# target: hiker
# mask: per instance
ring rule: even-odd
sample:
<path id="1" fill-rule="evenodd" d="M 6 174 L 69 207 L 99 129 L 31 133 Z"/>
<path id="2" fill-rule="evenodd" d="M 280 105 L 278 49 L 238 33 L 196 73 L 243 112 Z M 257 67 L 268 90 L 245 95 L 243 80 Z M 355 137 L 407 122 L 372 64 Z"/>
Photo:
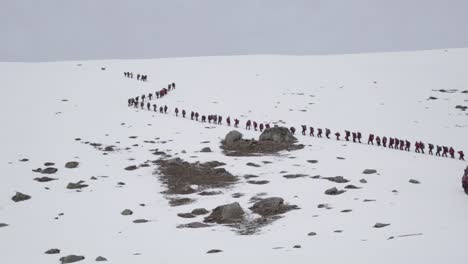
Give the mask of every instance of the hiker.
<path id="1" fill-rule="evenodd" d="M 175 111 L 176 117 L 178 117 L 178 115 L 179 111 L 177 107 L 176 106 Z"/>
<path id="2" fill-rule="evenodd" d="M 406 144 L 405 145 L 405 149 L 406 151 L 410 151 L 411 144 L 410 141 L 406 140 L 405 142 Z"/>
<path id="3" fill-rule="evenodd" d="M 192 111 L 191 112 L 191 120 L 195 119 L 194 118 L 195 113 Z"/>
<path id="4" fill-rule="evenodd" d="M 442 147 L 438 145 L 437 144 L 436 151 L 436 156 L 441 156 L 441 153 L 440 152 L 442 151 Z"/>
<path id="5" fill-rule="evenodd" d="M 307 127 L 306 125 L 301 125 L 302 129 L 302 135 L 306 136 L 304 135 L 306 135 Z"/>
<path id="6" fill-rule="evenodd" d="M 164 113 L 167 113 L 168 108 L 166 104 L 164 107 Z"/>
<path id="7" fill-rule="evenodd" d="M 201 122 L 206 122 L 206 116 L 204 115 L 202 115 Z"/>
<path id="8" fill-rule="evenodd" d="M 164 109 L 161 105 L 159 109 L 161 114 L 162 113 L 164 112 Z"/>
<path id="9" fill-rule="evenodd" d="M 230 117 L 229 115 L 228 118 L 226 120 L 228 126 L 231 126 L 231 122 Z"/>
<path id="10" fill-rule="evenodd" d="M 322 137 L 322 130 L 323 129 L 319 128 L 318 129 L 317 137 L 320 138 Z"/>
<path id="11" fill-rule="evenodd" d="M 424 151 L 425 146 L 423 142 L 419 142 L 420 148 L 422 154 L 425 154 Z"/>
<path id="12" fill-rule="evenodd" d="M 419 142 L 416 141 L 415 144 L 415 151 L 416 153 L 420 153 L 420 146 Z"/>
<path id="13" fill-rule="evenodd" d="M 251 126 L 251 122 L 249 119 L 246 123 L 246 129 L 249 130 L 250 130 Z"/>
<path id="14" fill-rule="evenodd" d="M 260 132 L 263 132 L 264 126 L 264 125 L 262 122 L 259 126 Z"/>
<path id="15" fill-rule="evenodd" d="M 158 105 L 154 104 L 153 105 L 154 112 L 157 112 L 157 106 Z"/>
<path id="16" fill-rule="evenodd" d="M 400 140 L 400 150 L 402 150 L 403 152 L 405 145 L 405 141 L 404 140 Z"/>
<path id="17" fill-rule="evenodd" d="M 236 118 L 234 121 L 234 127 L 237 128 L 238 128 L 240 121 Z"/>
<path id="18" fill-rule="evenodd" d="M 155 94 L 156 94 L 156 98 L 159 99 L 160 95 L 159 91 L 156 91 Z"/>
<path id="19" fill-rule="evenodd" d="M 331 132 L 330 129 L 326 128 L 326 132 L 325 132 L 327 140 L 328 139 L 331 137 L 329 137 Z"/>
<path id="20" fill-rule="evenodd" d="M 269 129 L 270 128 L 270 124 L 266 123 L 268 124 L 265 124 L 265 129 Z"/>
<path id="21" fill-rule="evenodd" d="M 314 133 L 314 128 L 313 127 L 309 127 L 309 132 L 310 130 L 309 135 L 311 136 L 315 136 Z"/>
<path id="22" fill-rule="evenodd" d="M 443 147 L 443 152 L 442 157 L 447 157 L 448 149 L 448 147 L 444 146 Z"/>
<path id="23" fill-rule="evenodd" d="M 218 120 L 217 124 L 220 125 L 222 125 L 222 116 L 218 116 Z"/>
<path id="24" fill-rule="evenodd" d="M 140 104 L 141 109 L 144 109 L 144 103 L 143 100 Z"/>
<path id="25" fill-rule="evenodd" d="M 341 133 L 337 132 L 335 133 L 336 139 L 337 140 L 339 141 L 340 139 L 340 134 Z"/>
<path id="26" fill-rule="evenodd" d="M 293 135 L 295 134 L 296 129 L 294 127 L 290 127 L 290 130 Z"/>
<path id="27" fill-rule="evenodd" d="M 357 135 L 357 133 L 356 132 L 352 132 L 352 134 L 353 142 L 356 143 Z"/>
<path id="28" fill-rule="evenodd" d="M 199 113 L 197 111 L 195 114 L 196 121 L 198 121 Z"/>
<path id="29" fill-rule="evenodd" d="M 384 136 L 382 139 L 382 143 L 383 147 L 387 147 L 387 137 Z"/>
<path id="30" fill-rule="evenodd" d="M 150 102 L 147 102 L 147 110 L 150 111 L 151 106 Z"/>
<path id="31" fill-rule="evenodd" d="M 140 74 L 137 74 L 137 80 L 140 80 Z"/>
<path id="32" fill-rule="evenodd" d="M 212 115 L 208 115 L 208 123 L 211 123 L 212 117 Z"/>
<path id="33" fill-rule="evenodd" d="M 186 111 L 184 110 L 182 110 L 182 116 L 184 119 L 186 115 Z"/>
<path id="34" fill-rule="evenodd" d="M 429 153 L 430 155 L 434 155 L 433 154 L 434 145 L 430 143 L 428 144 L 429 150 L 428 154 Z"/>
<path id="35" fill-rule="evenodd" d="M 393 150 L 394 146 L 394 139 L 390 137 L 389 140 L 389 148 L 392 148 Z"/>
<path id="36" fill-rule="evenodd" d="M 257 131 L 257 129 L 258 125 L 256 121 L 253 122 L 254 130 Z"/>
<path id="37" fill-rule="evenodd" d="M 463 160 L 464 162 L 464 155 L 463 151 L 459 150 L 461 151 L 458 151 L 459 156 L 459 160 Z"/>
<path id="38" fill-rule="evenodd" d="M 357 132 L 357 135 L 358 143 L 362 143 L 361 142 L 362 135 L 361 132 Z"/>
<path id="39" fill-rule="evenodd" d="M 377 146 L 381 146 L 381 140 L 379 136 L 377 136 L 376 139 Z"/>
<path id="40" fill-rule="evenodd" d="M 397 149 L 398 151 L 399 147 L 399 139 L 395 138 L 394 139 L 394 149 Z"/>
<path id="41" fill-rule="evenodd" d="M 172 89 L 173 89 L 177 88 L 174 86 L 176 86 L 174 82 L 172 84 Z"/>
<path id="42" fill-rule="evenodd" d="M 370 134 L 368 138 L 368 144 L 372 144 L 373 146 L 374 142 L 373 144 L 374 136 L 373 134 Z"/>
<path id="43" fill-rule="evenodd" d="M 348 141 L 349 141 L 350 133 L 351 135 L 350 131 L 346 130 L 345 131 L 345 140 Z"/>
<path id="44" fill-rule="evenodd" d="M 455 155 L 455 150 L 451 147 L 450 146 L 449 152 L 452 159 L 456 157 L 455 156 L 454 153 Z"/>
<path id="45" fill-rule="evenodd" d="M 142 101 L 146 100 L 145 99 L 145 95 L 144 93 L 141 97 Z"/>

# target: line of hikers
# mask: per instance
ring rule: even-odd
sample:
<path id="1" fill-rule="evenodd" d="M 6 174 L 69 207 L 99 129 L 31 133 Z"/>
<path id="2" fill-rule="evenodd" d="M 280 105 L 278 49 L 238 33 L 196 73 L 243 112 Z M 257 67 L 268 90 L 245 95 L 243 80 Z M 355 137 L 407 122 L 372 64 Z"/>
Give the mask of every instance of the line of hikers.
<path id="1" fill-rule="evenodd" d="M 139 74 L 137 74 L 137 80 L 146 81 L 147 81 L 147 75 Z M 124 72 L 124 77 L 131 78 L 133 79 L 133 72 Z"/>
<path id="2" fill-rule="evenodd" d="M 145 105 L 145 99 L 147 98 L 150 102 L 153 98 L 153 93 L 149 93 L 147 97 L 146 96 L 145 94 L 138 96 L 134 98 L 129 98 L 128 101 L 128 106 L 133 106 L 136 108 L 140 107 L 139 106 L 143 109 Z M 168 94 L 171 90 L 174 90 L 176 86 L 175 83 L 171 83 L 173 84 L 168 84 L 168 88 L 162 88 L 161 90 L 157 91 L 154 93 L 155 97 L 155 99 L 158 99 L 163 97 Z M 147 105 L 150 105 L 148 101 Z M 141 97 L 141 102 L 140 100 Z"/>
<path id="3" fill-rule="evenodd" d="M 411 151 L 411 142 L 407 140 L 402 140 L 397 138 L 376 136 L 373 134 L 369 134 L 367 143 L 370 145 L 374 145 L 374 139 L 377 146 L 381 146 L 404 151 Z M 222 125 L 223 117 L 219 115 L 201 115 L 197 112 L 191 111 L 190 116 L 191 120 L 206 122 L 219 125 Z M 313 129 L 315 128 L 302 125 L 302 135 L 306 136 L 308 131 L 309 136 L 320 138 L 322 138 L 324 132 L 326 138 L 330 139 L 332 131 L 326 127 L 324 131 L 322 128 Z M 451 158 L 455 158 L 455 150 L 451 147 L 442 146 L 436 145 L 436 156 L 448 157 L 448 153 Z M 259 130 L 261 133 L 265 129 L 270 128 L 270 124 L 257 123 L 256 121 L 247 120 L 245 128 L 247 130 L 254 129 L 255 131 Z M 346 130 L 345 131 L 344 141 L 350 141 L 351 136 L 354 143 L 361 143 L 362 136 L 362 132 L 353 132 Z M 145 109 L 145 98 L 143 94 L 141 103 L 138 104 L 138 97 L 129 99 L 129 107 L 133 106 L 136 108 L 141 107 L 141 109 Z M 425 144 L 418 140 L 415 144 L 415 152 L 425 154 Z M 147 101 L 146 106 L 148 111 L 158 112 L 158 108 L 156 104 L 152 104 Z M 429 150 L 427 154 L 434 155 L 433 151 L 435 146 L 429 142 L 428 146 Z M 167 114 L 168 108 L 165 104 L 165 106 L 159 106 L 159 112 Z M 236 117 L 233 121 L 233 127 L 239 127 L 240 122 Z M 460 160 L 464 160 L 464 152 L 460 150 L 458 153 Z M 226 119 L 226 124 L 231 127 L 231 119 L 228 115 Z M 341 133 L 337 132 L 333 134 L 339 142 Z M 181 112 L 182 117 L 185 118 L 187 114 L 186 110 L 184 108 Z M 289 127 L 290 131 L 294 135 L 296 131 L 295 127 Z M 179 116 L 179 109 L 176 107 L 174 111 L 176 116 Z"/>

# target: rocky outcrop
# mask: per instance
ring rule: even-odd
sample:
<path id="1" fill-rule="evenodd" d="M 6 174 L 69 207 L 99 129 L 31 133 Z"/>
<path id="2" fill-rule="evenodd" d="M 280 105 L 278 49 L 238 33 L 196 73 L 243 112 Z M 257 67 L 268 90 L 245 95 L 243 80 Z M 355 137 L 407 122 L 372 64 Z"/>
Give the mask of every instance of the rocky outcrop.
<path id="1" fill-rule="evenodd" d="M 266 198 L 256 202 L 253 206 L 249 209 L 253 211 L 253 212 L 265 217 L 265 216 L 269 216 L 281 214 L 293 209 L 297 209 L 297 206 L 292 205 L 288 205 L 284 203 L 284 199 L 279 197 L 269 197 L 271 198 Z"/>
<path id="2" fill-rule="evenodd" d="M 243 136 L 242 133 L 239 132 L 235 130 L 232 130 L 234 131 L 230 131 L 225 137 L 224 142 L 226 144 L 233 144 L 233 143 L 238 141 L 242 139 Z"/>
<path id="3" fill-rule="evenodd" d="M 215 208 L 209 216 L 205 218 L 204 222 L 209 223 L 215 222 L 216 223 L 221 224 L 230 223 L 234 223 L 242 221 L 244 218 L 244 214 L 245 214 L 239 203 L 235 202 L 235 203 L 228 204 L 219 206 Z"/>
<path id="4" fill-rule="evenodd" d="M 297 141 L 297 140 L 292 134 L 288 128 L 284 127 L 271 127 L 273 128 L 265 129 L 258 139 L 261 141 L 272 141 L 280 143 L 293 143 Z"/>
<path id="5" fill-rule="evenodd" d="M 69 161 L 71 162 L 67 162 L 65 165 L 66 168 L 72 169 L 78 167 L 79 163 L 80 162 L 73 161 Z"/>

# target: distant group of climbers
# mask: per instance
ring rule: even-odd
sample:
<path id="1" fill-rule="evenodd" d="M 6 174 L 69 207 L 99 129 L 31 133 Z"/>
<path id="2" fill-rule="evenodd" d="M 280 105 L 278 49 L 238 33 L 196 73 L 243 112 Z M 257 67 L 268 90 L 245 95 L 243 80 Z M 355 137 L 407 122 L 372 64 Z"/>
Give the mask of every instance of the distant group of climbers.
<path id="1" fill-rule="evenodd" d="M 145 100 L 147 97 L 150 102 L 153 98 L 153 93 L 150 93 L 146 96 L 144 93 L 143 95 L 128 99 L 128 106 L 133 106 L 136 108 L 140 107 L 143 109 L 145 106 Z M 154 93 L 155 99 L 158 99 L 163 97 L 168 94 L 171 90 L 174 90 L 176 86 L 174 82 L 170 84 L 169 83 L 167 88 L 162 88 L 161 90 L 157 91 Z M 146 106 L 149 111 L 151 107 L 151 103 L 147 102 Z M 155 106 L 155 105 L 156 104 L 152 105 Z"/>
<path id="2" fill-rule="evenodd" d="M 146 81 L 147 81 L 147 75 L 137 74 L 137 80 Z M 133 78 L 133 72 L 124 72 L 124 76 L 130 78 L 134 79 Z"/>

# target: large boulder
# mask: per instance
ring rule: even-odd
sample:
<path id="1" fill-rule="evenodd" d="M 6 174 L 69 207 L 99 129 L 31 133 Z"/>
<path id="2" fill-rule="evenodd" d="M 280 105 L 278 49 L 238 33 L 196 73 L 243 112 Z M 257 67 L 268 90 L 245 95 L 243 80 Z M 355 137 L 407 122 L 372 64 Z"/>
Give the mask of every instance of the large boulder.
<path id="1" fill-rule="evenodd" d="M 235 203 L 228 204 L 219 206 L 215 208 L 209 216 L 205 218 L 204 222 L 211 223 L 211 222 L 215 222 L 219 224 L 228 223 L 233 223 L 242 221 L 244 217 L 244 212 L 239 203 L 235 202 Z"/>
<path id="2" fill-rule="evenodd" d="M 242 139 L 243 136 L 242 133 L 239 132 L 235 130 L 231 131 L 225 136 L 224 144 L 231 144 L 238 141 Z"/>
<path id="3" fill-rule="evenodd" d="M 20 202 L 31 199 L 31 196 L 26 194 L 24 194 L 20 192 L 16 192 L 16 193 L 11 199 L 15 202 Z"/>
<path id="4" fill-rule="evenodd" d="M 263 199 L 255 203 L 250 209 L 254 212 L 260 215 L 264 216 L 268 216 L 278 214 L 280 214 L 284 212 L 284 207 L 285 207 L 283 199 L 278 197 L 273 197 L 269 198 Z"/>
<path id="5" fill-rule="evenodd" d="M 292 143 L 297 141 L 297 140 L 292 134 L 288 128 L 284 127 L 273 127 L 268 129 L 267 129 L 260 135 L 259 140 L 262 141 L 272 141 L 282 143 Z"/>

